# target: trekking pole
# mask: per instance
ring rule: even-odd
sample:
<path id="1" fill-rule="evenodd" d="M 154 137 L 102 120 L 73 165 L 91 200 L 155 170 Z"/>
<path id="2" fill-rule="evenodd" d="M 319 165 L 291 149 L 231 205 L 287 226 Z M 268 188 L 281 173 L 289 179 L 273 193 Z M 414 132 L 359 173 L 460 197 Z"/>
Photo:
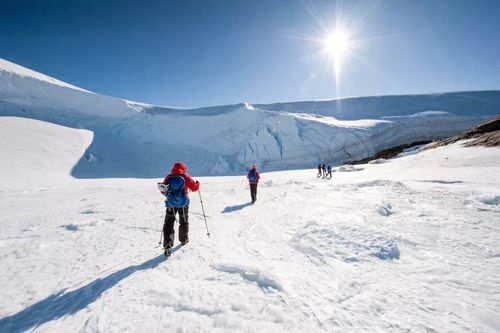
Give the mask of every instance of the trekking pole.
<path id="1" fill-rule="evenodd" d="M 161 246 L 163 238 L 163 227 L 160 232 L 161 232 L 160 240 L 157 247 Z"/>
<path id="2" fill-rule="evenodd" d="M 207 222 L 204 208 L 202 199 L 200 190 L 198 188 L 199 198 L 200 196 L 200 201 L 203 213 L 205 223 L 207 231 L 207 237 L 211 236 L 210 235 L 208 228 L 208 226 Z"/>
<path id="3" fill-rule="evenodd" d="M 163 230 L 161 230 L 161 235 L 160 240 L 158 244 L 159 247 L 162 243 L 163 237 Z"/>

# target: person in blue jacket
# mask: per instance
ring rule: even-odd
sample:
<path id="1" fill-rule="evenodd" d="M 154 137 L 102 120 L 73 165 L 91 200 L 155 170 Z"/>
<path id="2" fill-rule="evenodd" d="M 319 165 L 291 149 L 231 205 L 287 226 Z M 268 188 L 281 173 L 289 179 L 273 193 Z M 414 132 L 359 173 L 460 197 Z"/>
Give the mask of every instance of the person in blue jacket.
<path id="1" fill-rule="evenodd" d="M 256 202 L 257 198 L 257 187 L 260 177 L 259 173 L 256 169 L 256 165 L 254 164 L 253 164 L 251 169 L 247 174 L 247 178 L 249 182 L 251 195 L 252 204 Z"/>

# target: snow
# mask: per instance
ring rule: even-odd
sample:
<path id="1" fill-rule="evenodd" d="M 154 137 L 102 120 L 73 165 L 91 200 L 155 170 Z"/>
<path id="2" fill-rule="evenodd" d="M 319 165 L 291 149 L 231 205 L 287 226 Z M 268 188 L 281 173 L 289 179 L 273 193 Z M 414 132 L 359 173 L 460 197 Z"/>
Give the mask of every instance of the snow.
<path id="1" fill-rule="evenodd" d="M 70 175 L 71 171 L 92 141 L 94 133 L 83 129 L 75 129 L 31 119 L 14 117 L 1 117 L 0 122 L 0 150 L 3 161 L 0 165 L 0 176 L 2 180 L 0 191 L 8 191 L 16 189 L 36 188 L 66 184 L 73 179 Z"/>
<path id="2" fill-rule="evenodd" d="M 356 98 L 340 100 L 267 104 L 243 104 L 195 109 L 160 107 L 86 92 L 2 60 L 0 64 L 0 202 L 0 332 L 116 332 L 120 331 L 231 332 L 359 332 L 498 332 L 500 320 L 500 149 L 463 146 L 459 143 L 370 164 L 334 167 L 333 179 L 316 178 L 318 162 L 333 163 L 363 158 L 375 151 L 402 144 L 455 133 L 499 112 L 500 91 Z M 189 245 L 174 245 L 172 257 L 165 259 L 158 244 L 164 217 L 164 198 L 156 188 L 175 160 L 183 160 L 202 185 L 199 193 L 191 193 Z M 244 168 L 256 161 L 261 174 L 257 203 L 252 206 Z M 200 202 L 203 197 L 210 235 L 208 238 Z"/>
<path id="3" fill-rule="evenodd" d="M 386 161 L 382 164 L 362 164 L 356 172 L 335 172 L 332 180 L 316 178 L 317 169 L 263 173 L 256 205 L 251 205 L 245 176 L 199 177 L 210 233 L 208 239 L 197 192 L 191 194 L 190 221 L 190 243 L 184 247 L 175 246 L 171 257 L 165 260 L 158 245 L 164 214 L 163 199 L 156 189 L 156 179 L 101 179 L 93 180 L 61 178 L 45 167 L 46 178 L 60 181 L 57 187 L 36 188 L 26 181 L 16 187 L 9 184 L 18 182 L 2 171 L 0 198 L 0 255 L 2 294 L 0 301 L 0 331 L 17 332 L 35 329 L 39 332 L 68 331 L 261 331 L 322 332 L 369 331 L 456 331 L 498 332 L 500 319 L 500 227 L 498 223 L 500 188 L 500 150 L 496 148 L 466 148 L 456 144 Z M 10 119 L 8 128 L 24 130 L 23 135 L 53 126 L 44 136 L 64 131 L 67 147 L 78 147 L 76 138 L 86 138 L 87 132 L 28 120 Z M 57 161 L 62 165 L 74 157 L 71 150 L 60 147 Z M 39 148 L 16 159 L 44 159 L 47 153 Z"/>
<path id="4" fill-rule="evenodd" d="M 252 104 L 248 102 L 238 104 L 191 109 L 187 108 L 165 107 L 125 100 L 86 91 L 4 60 L 0 60 L 0 116 L 31 118 L 75 129 L 84 129 L 93 133 L 93 140 L 82 157 L 70 172 L 73 177 L 86 179 L 101 178 L 149 178 L 162 176 L 166 166 L 180 160 L 192 165 L 191 172 L 196 175 L 238 175 L 254 162 L 264 171 L 303 169 L 314 167 L 320 162 L 339 166 L 347 161 L 359 160 L 397 145 L 454 135 L 497 114 L 500 107 L 500 91 L 461 92 L 441 94 L 371 97 L 269 104 Z"/>
<path id="5" fill-rule="evenodd" d="M 389 203 L 387 203 L 383 202 L 382 204 L 377 207 L 377 212 L 382 216 L 388 216 L 392 214 L 392 205 Z"/>
<path id="6" fill-rule="evenodd" d="M 13 78 L 19 76 L 26 78 L 34 79 L 38 81 L 44 81 L 57 86 L 78 90 L 85 92 L 90 92 L 83 89 L 53 78 L 35 71 L 29 69 L 24 67 L 8 61 L 4 59 L 0 58 L 0 70 Z"/>

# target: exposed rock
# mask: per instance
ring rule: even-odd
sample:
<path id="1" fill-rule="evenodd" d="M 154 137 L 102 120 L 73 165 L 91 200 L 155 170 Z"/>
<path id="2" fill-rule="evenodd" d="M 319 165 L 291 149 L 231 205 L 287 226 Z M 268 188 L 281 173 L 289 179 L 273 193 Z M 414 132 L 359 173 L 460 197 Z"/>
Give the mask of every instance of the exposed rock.
<path id="1" fill-rule="evenodd" d="M 361 160 L 351 161 L 344 164 L 352 165 L 361 164 L 365 164 L 371 161 L 382 159 L 386 160 L 395 157 L 406 149 L 413 147 L 430 143 L 432 141 L 419 141 L 408 144 L 404 144 L 394 147 L 387 149 L 381 151 L 376 154 Z"/>
<path id="2" fill-rule="evenodd" d="M 427 146 L 423 149 L 429 149 L 438 147 L 443 146 L 454 143 L 461 140 L 470 140 L 463 145 L 467 147 L 476 146 L 496 147 L 500 145 L 500 116 L 497 116 L 463 133 L 453 137 L 445 139 L 439 140 Z"/>
<path id="3" fill-rule="evenodd" d="M 406 149 L 421 145 L 426 145 L 418 149 L 425 150 L 439 147 L 454 143 L 461 140 L 470 140 L 463 145 L 467 147 L 476 146 L 480 146 L 493 147 L 500 146 L 500 116 L 497 116 L 461 134 L 449 138 L 438 140 L 433 142 L 429 141 L 420 141 L 401 145 L 381 151 L 374 155 L 360 160 L 352 161 L 345 163 L 349 165 L 364 164 L 371 162 L 376 164 L 375 160 L 385 160 L 395 157 Z"/>

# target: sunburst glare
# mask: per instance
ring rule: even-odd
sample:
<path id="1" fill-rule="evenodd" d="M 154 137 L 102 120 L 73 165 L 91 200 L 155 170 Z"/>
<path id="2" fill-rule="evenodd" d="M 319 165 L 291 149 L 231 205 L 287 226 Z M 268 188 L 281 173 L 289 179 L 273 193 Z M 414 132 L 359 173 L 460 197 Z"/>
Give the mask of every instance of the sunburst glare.
<path id="1" fill-rule="evenodd" d="M 335 75 L 336 81 L 338 82 L 340 78 L 340 73 L 342 66 L 343 62 L 348 56 L 353 47 L 353 43 L 350 38 L 348 32 L 342 29 L 335 29 L 334 31 L 330 32 L 324 37 L 321 40 L 322 51 L 332 62 L 333 68 Z"/>
<path id="2" fill-rule="evenodd" d="M 323 75 L 315 76 L 321 84 L 317 91 L 322 91 L 323 84 L 328 84 L 332 78 L 335 83 L 335 92 L 337 97 L 341 97 L 341 82 L 348 80 L 349 69 L 356 64 L 365 65 L 368 69 L 378 72 L 367 56 L 367 48 L 371 48 L 385 37 L 380 37 L 369 36 L 372 32 L 367 30 L 368 22 L 377 15 L 381 7 L 381 2 L 374 0 L 370 2 L 346 1 L 338 0 L 332 5 L 304 0 L 304 7 L 311 17 L 312 28 L 308 33 L 289 30 L 287 32 L 288 37 L 293 37 L 305 41 L 306 49 L 295 66 L 299 66 L 313 62 L 328 69 L 323 71 Z"/>

